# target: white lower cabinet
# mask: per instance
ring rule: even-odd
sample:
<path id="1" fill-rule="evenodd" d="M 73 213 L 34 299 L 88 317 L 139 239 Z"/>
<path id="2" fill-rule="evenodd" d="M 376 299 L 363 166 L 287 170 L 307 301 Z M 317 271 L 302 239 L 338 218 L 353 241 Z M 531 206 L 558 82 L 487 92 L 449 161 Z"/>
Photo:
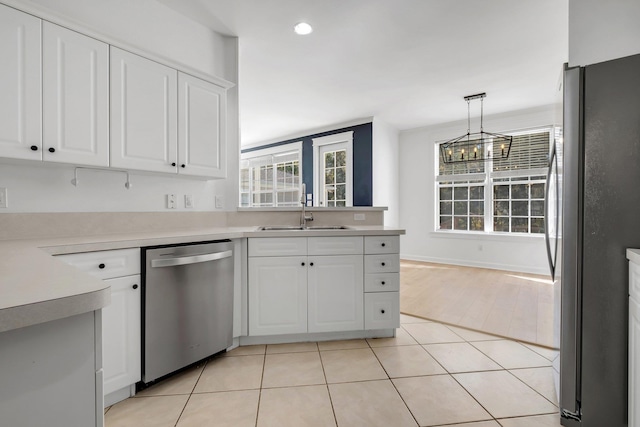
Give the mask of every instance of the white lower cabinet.
<path id="1" fill-rule="evenodd" d="M 364 258 L 365 282 L 365 303 L 364 328 L 368 330 L 396 328 L 400 327 L 399 304 L 399 273 L 400 269 L 399 256 L 399 236 L 366 236 L 364 242 L 365 254 Z"/>
<path id="2" fill-rule="evenodd" d="M 383 236 L 382 241 L 384 250 L 376 249 L 370 260 L 364 255 L 366 238 L 362 236 L 249 238 L 248 243 L 248 276 L 249 336 L 258 336 L 303 333 L 325 333 L 351 331 L 361 331 L 367 329 L 389 329 L 399 327 L 399 259 L 397 243 Z"/>
<path id="3" fill-rule="evenodd" d="M 140 275 L 105 280 L 111 287 L 111 304 L 103 309 L 103 339 L 104 391 L 105 396 L 136 383 L 141 379 L 141 365 L 140 361 L 141 349 L 141 327 L 140 323 L 141 309 Z"/>
<path id="4" fill-rule="evenodd" d="M 376 292 L 365 294 L 365 312 L 364 317 L 365 329 L 386 329 L 399 327 L 399 300 L 397 292 Z"/>
<path id="5" fill-rule="evenodd" d="M 363 260 L 362 255 L 342 255 L 338 256 L 309 256 L 308 279 L 308 332 L 328 332 L 362 330 L 364 325 L 363 316 Z"/>
<path id="6" fill-rule="evenodd" d="M 134 394 L 133 386 L 141 379 L 141 296 L 140 249 L 127 249 L 59 255 L 57 258 L 91 275 L 102 279 L 111 286 L 111 303 L 102 310 L 102 338 L 103 360 L 104 404 L 108 406 Z"/>
<path id="7" fill-rule="evenodd" d="M 255 257 L 249 259 L 249 320 L 249 335 L 271 335 L 301 333 L 307 332 L 307 279 L 306 256 L 296 256 L 294 257 Z"/>

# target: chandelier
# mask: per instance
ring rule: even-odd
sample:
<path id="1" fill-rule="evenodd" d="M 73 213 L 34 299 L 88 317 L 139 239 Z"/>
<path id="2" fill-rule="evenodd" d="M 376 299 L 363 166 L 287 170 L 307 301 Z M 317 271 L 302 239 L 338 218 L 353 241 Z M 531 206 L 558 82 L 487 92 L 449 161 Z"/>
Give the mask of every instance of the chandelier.
<path id="1" fill-rule="evenodd" d="M 494 158 L 504 159 L 508 158 L 510 152 L 513 136 L 483 131 L 483 100 L 486 96 L 486 93 L 481 93 L 464 97 L 468 105 L 468 124 L 467 133 L 440 144 L 441 155 L 444 163 L 457 163 L 464 162 L 485 161 Z M 480 132 L 470 133 L 470 102 L 476 99 L 480 99 L 481 104 L 480 127 Z M 494 152 L 492 158 L 491 147 Z"/>

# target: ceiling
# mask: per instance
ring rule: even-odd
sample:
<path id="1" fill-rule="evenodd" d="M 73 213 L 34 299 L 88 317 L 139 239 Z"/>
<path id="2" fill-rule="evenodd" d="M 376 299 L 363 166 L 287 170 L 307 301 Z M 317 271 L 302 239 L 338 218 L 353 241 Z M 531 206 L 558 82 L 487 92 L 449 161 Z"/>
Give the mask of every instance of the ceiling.
<path id="1" fill-rule="evenodd" d="M 464 96 L 486 91 L 484 115 L 503 113 L 553 104 L 560 101 L 559 86 L 562 67 L 568 56 L 568 0 L 208 0 L 157 0 L 218 32 L 239 37 L 239 81 L 241 145 L 276 140 L 360 118 L 373 116 L 401 130 L 466 119 L 467 107 Z M 293 31 L 293 25 L 301 21 L 309 22 L 315 30 L 309 36 L 298 36 Z M 471 102 L 472 116 L 479 116 L 479 104 Z"/>

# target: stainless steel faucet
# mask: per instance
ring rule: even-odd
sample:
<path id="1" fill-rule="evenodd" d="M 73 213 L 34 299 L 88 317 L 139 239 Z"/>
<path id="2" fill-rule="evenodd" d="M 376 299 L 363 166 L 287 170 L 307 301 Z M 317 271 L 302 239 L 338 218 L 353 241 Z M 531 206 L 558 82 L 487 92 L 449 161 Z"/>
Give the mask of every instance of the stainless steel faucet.
<path id="1" fill-rule="evenodd" d="M 302 192 L 301 201 L 302 209 L 301 207 L 300 227 L 304 229 L 305 228 L 307 228 L 306 222 L 309 221 L 313 221 L 313 216 L 312 212 L 306 212 L 306 184 L 302 182 Z"/>

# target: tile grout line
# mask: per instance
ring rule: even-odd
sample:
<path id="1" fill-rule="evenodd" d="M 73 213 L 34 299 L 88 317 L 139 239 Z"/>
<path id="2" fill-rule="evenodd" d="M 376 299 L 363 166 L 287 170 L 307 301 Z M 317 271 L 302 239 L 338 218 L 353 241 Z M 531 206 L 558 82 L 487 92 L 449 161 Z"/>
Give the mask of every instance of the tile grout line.
<path id="1" fill-rule="evenodd" d="M 371 346 L 369 342 L 365 340 L 367 343 L 374 356 L 384 371 L 387 377 L 387 379 L 391 384 L 399 397 L 405 406 L 407 410 L 416 423 L 416 426 L 420 426 L 420 424 L 408 405 L 404 398 L 397 388 L 384 365 L 380 360 L 374 349 Z"/>
<path id="2" fill-rule="evenodd" d="M 259 388 L 258 399 L 256 410 L 256 412 L 255 427 L 257 427 L 260 408 L 261 399 L 262 395 L 264 375 L 266 364 L 267 351 L 268 345 L 265 345 L 265 351 L 263 355 L 263 364 Z"/>
<path id="3" fill-rule="evenodd" d="M 329 399 L 335 424 L 338 427 L 338 423 L 333 402 L 333 401 L 329 387 L 329 384 L 326 375 L 326 373 L 322 357 L 322 353 L 320 350 L 318 343 L 316 341 L 316 343 L 318 347 L 318 352 L 323 372 L 323 375 L 325 379 L 325 385 Z"/>
<path id="4" fill-rule="evenodd" d="M 178 417 L 174 426 L 175 427 L 177 427 L 184 412 L 192 396 L 193 392 L 203 373 L 209 361 L 208 358 L 204 363 L 204 365 L 201 370 L 199 375 L 191 391 L 188 395 L 188 397 Z"/>

